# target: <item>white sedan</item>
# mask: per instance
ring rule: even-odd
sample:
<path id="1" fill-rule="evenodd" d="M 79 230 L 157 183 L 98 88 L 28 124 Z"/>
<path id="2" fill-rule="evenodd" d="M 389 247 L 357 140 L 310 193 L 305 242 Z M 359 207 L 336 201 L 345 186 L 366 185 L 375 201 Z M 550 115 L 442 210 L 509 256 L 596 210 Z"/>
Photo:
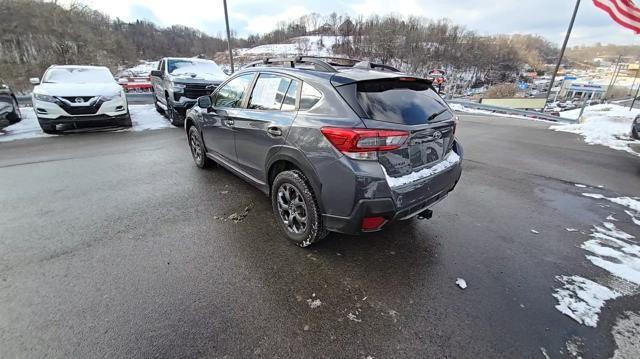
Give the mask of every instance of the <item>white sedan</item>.
<path id="1" fill-rule="evenodd" d="M 32 103 L 41 128 L 46 133 L 55 133 L 62 131 L 82 128 L 131 127 L 131 121 L 126 97 L 122 87 L 115 80 L 109 69 L 105 67 L 95 66 L 55 65 L 48 68 L 43 75 L 42 82 L 37 78 L 31 79 L 31 83 L 38 84 L 32 92 Z"/>

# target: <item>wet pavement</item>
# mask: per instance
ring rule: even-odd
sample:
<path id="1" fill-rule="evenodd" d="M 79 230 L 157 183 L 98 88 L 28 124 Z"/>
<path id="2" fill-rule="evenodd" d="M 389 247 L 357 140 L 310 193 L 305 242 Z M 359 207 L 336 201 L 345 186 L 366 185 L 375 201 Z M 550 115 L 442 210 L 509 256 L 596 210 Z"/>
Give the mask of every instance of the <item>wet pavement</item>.
<path id="1" fill-rule="evenodd" d="M 434 209 L 433 219 L 393 223 L 381 232 L 364 236 L 333 235 L 308 249 L 297 248 L 279 235 L 268 197 L 224 169 L 200 170 L 193 165 L 181 128 L 139 132 L 92 133 L 0 143 L 0 357 L 347 357 L 352 358 L 443 357 L 466 358 L 489 357 L 522 358 L 569 357 L 611 357 L 618 346 L 611 332 L 624 312 L 640 313 L 640 297 L 632 291 L 604 304 L 596 328 L 580 324 L 555 308 L 557 301 L 552 294 L 562 286 L 555 276 L 577 275 L 595 280 L 609 275 L 586 259 L 581 244 L 588 240 L 591 229 L 613 213 L 623 231 L 640 238 L 640 229 L 621 206 L 581 195 L 586 191 L 613 197 L 640 195 L 640 159 L 629 154 L 583 143 L 577 135 L 549 131 L 546 124 L 502 118 L 463 115 L 458 134 L 465 147 L 464 173 L 457 189 Z M 219 220 L 250 206 L 248 214 L 239 222 Z M 459 277 L 469 286 L 462 290 L 456 283 Z"/>

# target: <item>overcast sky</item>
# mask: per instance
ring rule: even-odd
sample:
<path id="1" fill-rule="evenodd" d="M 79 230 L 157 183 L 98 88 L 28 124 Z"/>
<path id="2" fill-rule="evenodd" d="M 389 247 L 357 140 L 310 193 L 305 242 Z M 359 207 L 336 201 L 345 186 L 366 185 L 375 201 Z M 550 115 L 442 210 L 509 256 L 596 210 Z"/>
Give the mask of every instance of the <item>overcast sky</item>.
<path id="1" fill-rule="evenodd" d="M 553 42 L 561 44 L 575 4 L 575 0 L 435 0 L 355 0 L 349 1 L 333 0 L 264 1 L 254 0 L 228 0 L 231 27 L 241 36 L 256 33 L 264 33 L 273 29 L 279 21 L 295 18 L 313 12 L 324 14 L 335 12 L 352 16 L 377 14 L 382 15 L 393 13 L 401 15 L 417 15 L 432 19 L 447 18 L 481 34 L 510 33 L 529 33 L 543 35 Z M 180 24 L 196 28 L 212 35 L 223 34 L 225 30 L 222 0 L 80 0 L 95 9 L 126 21 L 141 19 L 149 20 L 161 26 Z M 596 8 L 590 0 L 582 0 L 569 45 L 607 43 L 640 45 L 640 38 L 630 30 L 621 27 L 611 20 L 607 14 Z"/>

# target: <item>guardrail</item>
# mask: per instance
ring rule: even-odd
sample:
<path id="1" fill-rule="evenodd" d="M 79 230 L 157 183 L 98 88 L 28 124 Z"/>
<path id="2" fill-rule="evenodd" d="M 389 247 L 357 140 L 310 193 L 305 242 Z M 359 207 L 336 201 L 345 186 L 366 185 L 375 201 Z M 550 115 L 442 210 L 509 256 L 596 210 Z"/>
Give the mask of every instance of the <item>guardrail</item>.
<path id="1" fill-rule="evenodd" d="M 463 106 L 469 108 L 504 114 L 521 116 L 557 122 L 570 123 L 577 123 L 578 119 L 573 119 L 556 116 L 539 112 L 515 109 L 489 105 L 468 101 L 451 99 L 446 101 L 451 104 L 458 104 Z"/>

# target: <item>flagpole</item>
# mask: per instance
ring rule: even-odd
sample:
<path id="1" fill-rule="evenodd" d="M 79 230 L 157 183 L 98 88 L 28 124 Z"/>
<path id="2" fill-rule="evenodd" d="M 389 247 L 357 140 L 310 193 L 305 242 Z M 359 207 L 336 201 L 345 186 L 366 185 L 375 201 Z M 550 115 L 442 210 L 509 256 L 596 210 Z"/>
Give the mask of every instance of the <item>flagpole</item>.
<path id="1" fill-rule="evenodd" d="M 555 79 L 563 58 L 566 47 L 572 30 L 577 13 L 580 4 L 580 0 L 576 0 L 576 4 L 572 15 L 568 29 L 565 36 L 564 40 L 556 66 L 553 74 L 551 80 L 547 93 L 545 101 L 545 105 L 543 108 L 543 113 L 545 109 L 546 109 L 550 94 L 551 91 L 554 85 Z"/>

